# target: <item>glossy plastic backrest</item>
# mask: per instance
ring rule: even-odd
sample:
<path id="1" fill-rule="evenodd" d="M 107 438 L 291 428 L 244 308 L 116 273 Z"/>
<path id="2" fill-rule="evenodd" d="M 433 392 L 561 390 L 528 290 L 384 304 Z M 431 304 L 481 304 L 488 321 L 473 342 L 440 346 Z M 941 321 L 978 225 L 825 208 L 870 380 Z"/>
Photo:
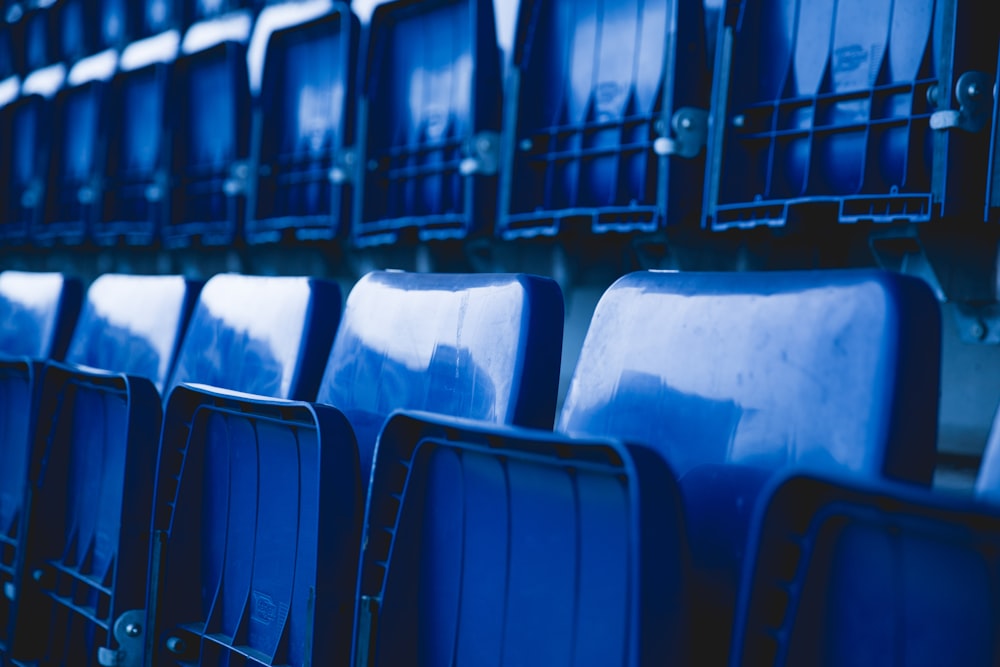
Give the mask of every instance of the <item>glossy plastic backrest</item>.
<path id="1" fill-rule="evenodd" d="M 359 199 L 352 230 L 354 242 L 365 245 L 396 243 L 403 232 L 420 239 L 461 238 L 490 227 L 494 218 L 499 134 L 501 127 L 501 93 L 499 56 L 494 25 L 494 12 L 491 0 L 406 0 L 378 6 L 371 19 L 362 94 L 363 196 Z"/>
<path id="2" fill-rule="evenodd" d="M 704 223 L 715 229 L 829 222 L 918 222 L 959 215 L 980 216 L 985 186 L 990 117 L 989 97 L 979 93 L 991 87 L 998 43 L 985 5 L 925 0 L 731 0 L 725 13 L 712 104 L 716 120 L 710 140 Z"/>
<path id="3" fill-rule="evenodd" d="M 153 242 L 169 210 L 169 169 L 171 156 L 174 115 L 167 112 L 168 102 L 176 98 L 171 86 L 173 67 L 179 47 L 179 35 L 174 31 L 129 44 L 122 52 L 118 71 L 112 83 L 110 117 L 113 128 L 109 137 L 101 214 L 93 229 L 94 240 L 101 245 L 111 245 L 121 240 L 130 245 L 148 245 Z"/>
<path id="4" fill-rule="evenodd" d="M 117 53 L 109 50 L 79 61 L 69 72 L 67 86 L 56 96 L 54 105 L 51 158 L 48 171 L 44 214 L 31 229 L 31 236 L 36 243 L 47 244 L 57 240 L 67 244 L 78 244 L 85 241 L 90 226 L 94 220 L 100 203 L 107 135 L 110 80 L 117 66 Z"/>
<path id="5" fill-rule="evenodd" d="M 486 426 L 481 423 L 409 413 L 393 415 L 381 437 L 367 510 L 353 664 L 357 667 L 406 664 L 615 665 L 684 664 L 682 646 L 684 534 L 677 483 L 663 461 L 651 451 L 602 440 L 571 440 L 550 433 Z"/>
<path id="6" fill-rule="evenodd" d="M 280 398 L 312 400 L 315 396 L 340 315 L 341 297 L 337 284 L 315 279 L 291 277 L 264 277 L 221 274 L 209 280 L 202 289 L 167 389 L 184 382 L 196 382 L 222 388 Z"/>
<path id="7" fill-rule="evenodd" d="M 246 61 L 246 43 L 249 39 L 252 22 L 250 12 L 241 12 L 191 26 L 185 35 L 181 49 L 182 53 L 174 67 L 174 91 L 177 98 L 168 102 L 168 113 L 175 115 L 176 129 L 171 171 L 174 184 L 168 222 L 162 229 L 162 241 L 169 247 L 188 246 L 197 238 L 204 245 L 229 245 L 234 241 L 243 221 L 249 151 L 251 104 Z"/>
<path id="8" fill-rule="evenodd" d="M 499 230 L 504 237 L 549 235 L 572 223 L 587 231 L 654 231 L 665 223 L 685 221 L 697 224 L 700 214 L 698 199 L 704 175 L 704 151 L 710 83 L 702 3 L 671 0 L 640 1 L 598 0 L 527 0 L 521 4 L 514 56 L 516 98 L 508 101 L 508 110 L 517 120 L 509 142 Z"/>
<path id="9" fill-rule="evenodd" d="M 0 354 L 11 356 L 22 356 L 37 359 L 63 359 L 79 312 L 83 294 L 82 285 L 78 280 L 66 277 L 58 273 L 32 273 L 13 271 L 0 272 Z"/>
<path id="10" fill-rule="evenodd" d="M 118 373 L 142 376 L 148 379 L 162 392 L 168 378 L 200 285 L 191 283 L 179 276 L 144 276 L 107 274 L 100 277 L 92 283 L 87 292 L 87 297 L 66 358 L 67 362 Z"/>
<path id="11" fill-rule="evenodd" d="M 796 475 L 776 486 L 751 543 L 730 665 L 934 665 L 939 664 L 994 665 L 1000 650 L 995 627 L 1000 610 L 1000 517 L 982 505 L 893 485 L 863 485 Z"/>
<path id="12" fill-rule="evenodd" d="M 633 273 L 621 279 L 608 290 L 596 308 L 557 428 L 570 435 L 611 435 L 658 448 L 681 476 L 701 464 L 743 464 L 771 470 L 794 464 L 930 483 L 934 464 L 940 346 L 940 314 L 934 296 L 924 282 L 893 274 L 871 271 L 816 271 L 779 273 Z"/>
<path id="13" fill-rule="evenodd" d="M 167 408 L 158 472 L 153 527 L 159 536 L 153 557 L 159 577 L 150 592 L 153 662 L 179 661 L 208 666 L 231 664 L 248 652 L 253 657 L 242 664 L 347 665 L 363 506 L 355 441 L 348 421 L 334 408 L 243 395 L 196 385 L 176 389 Z"/>
<path id="14" fill-rule="evenodd" d="M 377 434 L 390 413 L 398 409 L 416 409 L 501 423 L 550 428 L 554 414 L 563 326 L 563 301 L 557 284 L 549 279 L 517 274 L 414 274 L 398 272 L 375 272 L 363 277 L 351 291 L 317 399 L 344 411 L 357 434 L 363 480 L 367 483 Z"/>
<path id="15" fill-rule="evenodd" d="M 296 239 L 326 239 L 340 237 L 349 225 L 353 201 L 353 186 L 348 182 L 356 167 L 345 152 L 355 141 L 355 73 L 360 25 L 347 6 L 339 3 L 315 2 L 301 5 L 305 19 L 263 35 L 289 10 L 285 5 L 266 8 L 258 20 L 251 46 L 250 67 L 261 69 L 257 163 L 255 198 L 247 223 L 246 238 L 251 243 L 277 241 L 287 229 Z M 267 39 L 263 63 L 255 63 L 253 48 L 264 49 L 260 42 Z"/>

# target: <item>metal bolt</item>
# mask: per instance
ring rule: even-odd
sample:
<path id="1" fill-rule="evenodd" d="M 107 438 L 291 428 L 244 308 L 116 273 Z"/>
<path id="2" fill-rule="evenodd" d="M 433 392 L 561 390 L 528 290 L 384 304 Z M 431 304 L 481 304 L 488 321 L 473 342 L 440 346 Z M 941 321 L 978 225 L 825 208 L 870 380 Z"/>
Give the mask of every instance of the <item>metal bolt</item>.
<path id="1" fill-rule="evenodd" d="M 979 81 L 973 81 L 967 86 L 966 91 L 969 97 L 976 97 L 980 95 L 982 91 Z"/>
<path id="2" fill-rule="evenodd" d="M 179 637 L 169 637 L 166 642 L 166 647 L 170 652 L 178 655 L 184 653 L 187 649 L 185 641 Z"/>
<path id="3" fill-rule="evenodd" d="M 520 150 L 525 152 L 533 150 L 533 143 L 531 139 L 523 139 L 519 144 Z"/>
<path id="4" fill-rule="evenodd" d="M 44 571 L 41 569 L 37 569 L 32 572 L 33 579 L 37 582 L 40 582 L 44 576 Z"/>
<path id="5" fill-rule="evenodd" d="M 477 147 L 478 151 L 483 152 L 490 150 L 491 146 L 491 140 L 487 137 L 480 137 L 477 141 Z"/>
<path id="6" fill-rule="evenodd" d="M 679 123 L 679 127 L 685 130 L 689 129 L 692 125 L 692 119 L 686 116 L 680 119 Z"/>
<path id="7" fill-rule="evenodd" d="M 732 122 L 733 126 L 738 128 L 742 128 L 745 124 L 746 120 L 744 115 L 740 114 L 733 117 Z"/>
<path id="8" fill-rule="evenodd" d="M 933 85 L 929 86 L 926 92 L 926 98 L 929 104 L 937 106 L 938 102 L 938 97 L 939 93 L 938 84 Z"/>
<path id="9" fill-rule="evenodd" d="M 134 623 L 130 623 L 126 625 L 125 630 L 126 635 L 130 637 L 136 637 L 140 635 L 142 631 L 141 625 Z"/>
<path id="10" fill-rule="evenodd" d="M 977 320 L 970 325 L 970 335 L 977 340 L 981 341 L 985 339 L 987 332 L 987 328 L 984 322 Z"/>

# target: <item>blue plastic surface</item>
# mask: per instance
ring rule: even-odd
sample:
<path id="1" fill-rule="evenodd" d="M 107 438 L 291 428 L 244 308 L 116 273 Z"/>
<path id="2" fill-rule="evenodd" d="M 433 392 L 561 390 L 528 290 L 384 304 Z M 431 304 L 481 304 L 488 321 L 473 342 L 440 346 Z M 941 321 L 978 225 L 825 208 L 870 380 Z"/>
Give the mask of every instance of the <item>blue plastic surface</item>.
<path id="1" fill-rule="evenodd" d="M 99 245 L 113 245 L 121 241 L 129 245 L 149 245 L 153 243 L 169 212 L 169 179 L 171 159 L 173 115 L 166 112 L 168 101 L 173 98 L 171 80 L 178 39 L 176 34 L 165 33 L 160 36 L 132 44 L 122 53 L 121 70 L 112 82 L 110 120 L 112 130 L 109 137 L 101 213 L 93 228 L 92 236 Z M 130 51 L 134 54 L 147 55 L 135 69 L 129 66 Z M 164 36 L 173 38 L 162 53 L 159 44 Z"/>
<path id="2" fill-rule="evenodd" d="M 14 59 L 13 46 L 14 48 L 12 31 L 5 22 L 0 22 L 0 81 L 15 74 L 17 70 Z"/>
<path id="3" fill-rule="evenodd" d="M 514 55 L 512 88 L 517 97 L 506 101 L 513 128 L 505 139 L 508 143 L 498 231 L 505 238 L 555 235 L 565 228 L 594 233 L 656 230 L 665 225 L 684 222 L 697 226 L 700 219 L 700 194 L 704 177 L 706 128 L 711 76 L 705 36 L 705 20 L 701 2 L 618 0 L 525 0 L 521 5 Z"/>
<path id="4" fill-rule="evenodd" d="M 58 59 L 64 62 L 73 62 L 94 52 L 97 41 L 95 28 L 97 24 L 99 3 L 82 0 L 62 0 L 53 4 L 52 11 L 55 17 L 50 24 L 54 33 L 56 51 Z"/>
<path id="5" fill-rule="evenodd" d="M 233 274 L 221 274 L 210 279 L 203 288 L 183 342 L 176 367 L 168 384 L 168 390 L 184 382 L 196 382 L 220 388 L 280 398 L 311 400 L 315 398 L 341 313 L 341 294 L 335 283 L 310 278 L 245 276 Z"/>
<path id="6" fill-rule="evenodd" d="M 65 354 L 80 310 L 83 294 L 82 284 L 77 280 L 58 273 L 34 273 L 14 271 L 0 272 L 0 355 L 11 357 L 20 357 L 61 360 Z"/>
<path id="7" fill-rule="evenodd" d="M 488 0 L 406 0 L 377 6 L 371 20 L 368 36 L 366 70 L 362 84 L 359 123 L 363 177 L 352 228 L 352 240 L 362 246 L 397 243 L 401 241 L 461 238 L 492 229 L 495 211 L 502 90 L 492 2 Z"/>
<path id="8" fill-rule="evenodd" d="M 50 10 L 46 7 L 36 7 L 25 12 L 20 21 L 21 38 L 24 51 L 23 58 L 24 72 L 30 72 L 47 66 L 54 62 L 54 45 L 49 38 L 48 23 L 50 16 Z"/>
<path id="9" fill-rule="evenodd" d="M 23 95 L 0 110 L 0 131 L 7 138 L 0 149 L 0 186 L 4 193 L 0 207 L 0 243 L 7 245 L 24 245 L 28 240 L 29 228 L 37 222 L 43 211 L 45 191 L 44 185 L 48 160 L 50 134 L 47 130 L 51 122 L 51 101 L 40 95 Z"/>
<path id="10" fill-rule="evenodd" d="M 176 116 L 176 130 L 172 172 L 174 177 L 169 222 L 162 230 L 162 240 L 166 247 L 188 246 L 197 239 L 203 245 L 231 245 L 244 219 L 246 198 L 245 194 L 249 152 L 250 114 L 250 94 L 247 77 L 246 44 L 250 31 L 250 15 L 241 15 L 232 23 L 241 23 L 239 39 L 230 39 L 188 53 L 189 38 L 184 41 L 185 54 L 177 60 L 175 67 L 177 99 L 168 102 L 169 112 Z M 189 29 L 188 37 L 197 30 L 219 26 L 199 24 Z"/>
<path id="11" fill-rule="evenodd" d="M 749 553 L 731 657 L 731 665 L 942 665 L 994 665 L 998 654 L 996 620 L 1000 611 L 1000 517 L 983 505 L 890 484 L 866 485 L 805 475 L 792 477 L 776 484 L 765 512 L 761 512 Z"/>
<path id="12" fill-rule="evenodd" d="M 22 529 L 23 559 L 17 592 L 11 655 L 18 660 L 67 665 L 97 665 L 135 650 L 121 620 L 131 611 L 145 609 L 149 537 L 157 447 L 150 446 L 160 436 L 161 400 L 152 381 L 138 376 L 51 365 L 47 370 L 31 466 L 30 517 Z M 174 383 L 187 379 L 284 395 L 308 393 L 318 380 L 321 359 L 327 355 L 340 308 L 339 292 L 334 284 L 295 278 L 260 278 L 222 274 L 205 284 L 178 355 Z M 149 314 L 143 307 L 120 308 L 119 314 L 132 320 L 130 329 L 143 341 L 148 337 Z M 176 309 L 177 290 L 163 289 L 156 292 L 167 300 L 164 310 Z M 106 302 L 112 289 L 101 283 L 94 302 Z M 157 372 L 155 366 L 130 358 L 126 363 Z M 174 349 L 175 341 L 165 341 L 164 349 Z M 144 297 L 137 289 L 129 298 Z"/>
<path id="13" fill-rule="evenodd" d="M 349 654 L 363 504 L 357 450 L 350 425 L 339 411 L 324 406 L 263 399 L 196 386 L 182 386 L 172 393 L 167 410 L 157 478 L 151 574 L 158 577 L 149 599 L 152 657 L 155 664 L 243 665 L 346 665 Z"/>
<path id="14" fill-rule="evenodd" d="M 32 240 L 39 244 L 50 244 L 57 241 L 70 245 L 82 244 L 86 239 L 88 231 L 98 213 L 101 200 L 101 184 L 105 165 L 102 159 L 105 154 L 108 130 L 107 113 L 110 84 L 109 80 L 114 71 L 115 55 L 107 52 L 83 62 L 70 73 L 70 84 L 56 96 L 53 118 L 54 127 L 44 212 L 30 230 Z M 102 70 L 98 76 L 74 85 L 74 72 L 84 72 L 90 64 L 97 64 Z"/>
<path id="15" fill-rule="evenodd" d="M 406 413 L 392 416 L 380 438 L 365 526 L 353 662 L 355 666 L 412 664 L 611 665 L 687 664 L 683 661 L 684 571 L 683 521 L 677 484 L 663 460 L 651 451 L 598 439 L 572 440 L 549 433 L 485 426 L 481 423 Z"/>
<path id="16" fill-rule="evenodd" d="M 288 231 L 295 239 L 306 240 L 340 238 L 349 226 L 353 200 L 352 178 L 356 167 L 344 151 L 354 144 L 355 76 L 359 29 L 358 20 L 344 4 L 332 3 L 328 11 L 301 24 L 275 31 L 267 42 L 260 96 L 259 150 L 257 160 L 253 203 L 244 233 L 249 243 L 278 242 Z M 282 12 L 286 7 L 277 7 L 269 11 Z"/>
<path id="17" fill-rule="evenodd" d="M 966 2 L 855 0 L 848 2 L 804 0 L 734 0 L 729 3 L 720 39 L 712 104 L 715 121 L 710 143 L 703 224 L 713 229 L 862 222 L 921 222 L 960 215 L 980 219 L 985 186 L 990 117 L 989 95 L 979 94 L 992 86 L 998 36 L 986 5 Z"/>
<path id="18" fill-rule="evenodd" d="M 697 661 L 724 659 L 748 527 L 762 486 L 773 472 L 792 466 L 930 484 L 935 462 L 940 348 L 940 315 L 932 291 L 920 280 L 875 271 L 814 271 L 810 272 L 717 274 L 645 272 L 627 275 L 609 289 L 596 308 L 556 429 L 572 436 L 613 436 L 657 449 L 678 473 L 683 493 L 697 586 L 693 616 L 699 625 Z"/>
<path id="19" fill-rule="evenodd" d="M 423 410 L 505 424 L 551 429 L 555 409 L 563 326 L 563 300 L 557 284 L 549 279 L 517 274 L 478 274 L 462 275 L 377 272 L 363 277 L 351 290 L 317 399 L 345 412 L 357 436 L 363 482 L 367 485 L 377 436 L 390 412 L 399 409 Z"/>
<path id="20" fill-rule="evenodd" d="M 88 289 L 87 298 L 66 357 L 66 363 L 139 376 L 149 379 L 160 393 L 164 389 L 200 288 L 200 284 L 190 282 L 179 276 L 146 276 L 106 274 L 96 279 Z"/>

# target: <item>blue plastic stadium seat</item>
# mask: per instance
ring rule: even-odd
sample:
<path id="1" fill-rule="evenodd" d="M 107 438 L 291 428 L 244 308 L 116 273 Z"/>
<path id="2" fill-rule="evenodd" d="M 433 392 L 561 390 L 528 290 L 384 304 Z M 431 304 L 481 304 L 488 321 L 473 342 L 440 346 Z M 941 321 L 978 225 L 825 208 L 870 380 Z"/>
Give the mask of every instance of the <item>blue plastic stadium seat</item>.
<path id="1" fill-rule="evenodd" d="M 790 467 L 843 472 L 869 479 L 896 479 L 929 485 L 934 469 L 940 350 L 940 314 L 931 290 L 920 280 L 874 271 L 817 271 L 755 274 L 639 273 L 624 277 L 605 294 L 596 310 L 556 429 L 573 436 L 610 436 L 655 447 L 678 473 L 683 493 L 698 592 L 694 611 L 704 649 L 724 657 L 747 532 L 761 486 L 774 473 Z"/>
<path id="2" fill-rule="evenodd" d="M 80 61 L 69 71 L 66 86 L 56 95 L 53 119 L 54 130 L 44 212 L 31 227 L 30 234 L 36 244 L 45 245 L 57 242 L 72 245 L 83 243 L 99 209 L 104 166 L 100 157 L 105 154 L 108 129 L 107 114 L 110 81 L 117 65 L 117 54 L 109 50 Z"/>
<path id="3" fill-rule="evenodd" d="M 334 343 L 317 400 L 343 410 L 354 428 L 360 452 L 362 479 L 367 487 L 377 435 L 389 414 L 396 409 L 421 410 L 497 423 L 550 429 L 553 422 L 563 327 L 563 301 L 557 284 L 551 281 L 530 276 L 497 274 L 459 275 L 386 272 L 369 274 L 355 285 L 348 298 L 344 318 Z"/>
<path id="4" fill-rule="evenodd" d="M 775 485 L 766 509 L 760 513 L 749 550 L 734 632 L 731 665 L 887 665 L 995 665 L 998 652 L 997 619 L 1000 611 L 1000 518 L 994 506 L 891 484 L 868 484 L 812 475 L 792 475 Z"/>
<path id="5" fill-rule="evenodd" d="M 352 227 L 352 241 L 361 246 L 393 244 L 401 241 L 460 238 L 492 229 L 495 211 L 501 113 L 500 63 L 494 24 L 494 10 L 490 0 L 408 0 L 379 5 L 371 18 L 359 112 L 359 129 L 364 175 Z"/>
<path id="6" fill-rule="evenodd" d="M 169 382 L 166 372 L 181 330 L 177 314 L 189 299 L 175 287 L 183 281 L 171 278 L 119 278 L 112 284 L 102 283 L 89 311 L 96 338 L 89 338 L 81 324 L 79 359 L 125 365 L 113 373 L 57 365 L 48 369 L 29 477 L 32 490 L 17 601 L 11 656 L 17 660 L 66 665 L 121 664 L 121 660 L 136 659 L 136 634 L 125 627 L 133 622 L 143 625 L 157 447 L 162 411 L 157 386 L 174 386 L 186 380 L 203 380 L 225 387 L 269 392 L 280 397 L 313 397 L 340 311 L 339 291 L 335 284 L 299 278 L 260 278 L 224 275 L 211 279 L 202 290 Z M 147 281 L 155 293 L 131 280 Z M 151 374 L 146 378 L 128 371 Z"/>
<path id="7" fill-rule="evenodd" d="M 9 639 L 10 606 L 7 593 L 14 586 L 19 527 L 22 522 L 23 500 L 27 471 L 29 447 L 37 421 L 37 405 L 43 371 L 43 359 L 63 357 L 80 309 L 82 286 L 78 281 L 53 273 L 25 273 L 7 271 L 0 273 L 0 656 L 4 651 Z"/>
<path id="8" fill-rule="evenodd" d="M 512 97 L 506 101 L 515 129 L 505 138 L 508 143 L 498 231 L 505 238 L 555 235 L 566 228 L 595 233 L 609 232 L 654 231 L 665 225 L 686 222 L 696 227 L 700 220 L 700 195 L 704 172 L 710 77 L 702 3 L 673 0 L 638 1 L 592 0 L 526 0 L 522 3 L 514 51 Z"/>
<path id="9" fill-rule="evenodd" d="M 181 46 L 182 55 L 176 62 L 174 91 L 177 98 L 168 103 L 169 113 L 177 118 L 173 160 L 173 187 L 168 223 L 162 228 L 162 241 L 168 247 L 189 246 L 196 238 L 204 245 L 230 245 L 242 223 L 245 209 L 245 192 L 249 166 L 250 98 L 247 76 L 246 45 L 251 29 L 251 15 L 246 11 L 194 25 L 187 31 Z"/>
<path id="10" fill-rule="evenodd" d="M 135 13 L 133 18 L 134 26 L 133 30 L 136 37 L 147 37 L 171 30 L 181 30 L 183 26 L 181 25 L 183 9 L 182 5 L 184 0 L 141 0 L 138 7 L 130 7 L 126 10 Z"/>
<path id="11" fill-rule="evenodd" d="M 667 465 L 653 451 L 598 439 L 573 440 L 555 435 L 409 413 L 393 416 L 381 435 L 367 511 L 353 665 L 639 665 L 686 664 L 684 653 L 684 533 L 679 490 Z"/>
<path id="12" fill-rule="evenodd" d="M 13 34 L 11 29 L 5 21 L 0 16 L 0 81 L 4 80 L 16 74 L 17 70 L 14 58 L 14 53 Z"/>
<path id="13" fill-rule="evenodd" d="M 93 227 L 92 237 L 99 245 L 113 245 L 121 240 L 130 245 L 151 245 L 168 213 L 169 193 L 168 189 L 172 118 L 166 111 L 172 73 L 179 45 L 179 35 L 175 32 L 166 32 L 151 38 L 132 43 L 123 51 L 119 63 L 119 71 L 112 82 L 110 120 L 113 129 L 109 135 L 104 187 L 100 214 Z"/>
<path id="14" fill-rule="evenodd" d="M 20 6 L 23 12 L 18 21 L 17 29 L 19 33 L 23 58 L 22 67 L 25 72 L 30 72 L 47 67 L 55 62 L 55 43 L 50 38 L 50 34 L 48 29 L 51 11 L 47 4 L 40 2 L 25 2 Z"/>
<path id="15" fill-rule="evenodd" d="M 152 590 L 154 660 L 204 665 L 230 664 L 345 665 L 350 651 L 364 489 L 376 433 L 392 409 L 416 407 L 498 423 L 552 425 L 562 329 L 562 300 L 554 281 L 523 276 L 410 274 L 392 272 L 369 274 L 352 289 L 324 378 L 319 405 L 273 401 L 185 385 L 174 392 L 167 410 L 157 481 L 154 568 L 162 576 Z"/>
<path id="16" fill-rule="evenodd" d="M 5 194 L 0 205 L 0 243 L 7 245 L 21 245 L 27 242 L 30 226 L 36 224 L 43 211 L 49 151 L 52 98 L 63 84 L 65 69 L 60 63 L 34 72 L 25 78 L 18 98 L 0 109 L 0 127 L 6 138 L 0 151 L 0 186 Z"/>
<path id="17" fill-rule="evenodd" d="M 358 20 L 345 5 L 324 0 L 264 8 L 256 23 L 248 57 L 252 90 L 260 95 L 259 120 L 255 128 L 257 146 L 255 181 L 244 238 L 251 243 L 278 242 L 287 233 L 297 240 L 338 239 L 349 226 L 353 198 L 354 153 L 350 150 L 354 142 L 355 75 L 359 28 Z"/>
<path id="18" fill-rule="evenodd" d="M 720 35 L 713 100 L 714 128 L 710 142 L 703 224 L 713 229 L 800 224 L 875 222 L 921 222 L 957 216 L 981 217 L 980 203 L 984 200 L 990 116 L 990 95 L 996 58 L 998 35 L 986 5 L 967 2 L 936 3 L 932 0 L 850 0 L 748 0 L 729 6 Z"/>

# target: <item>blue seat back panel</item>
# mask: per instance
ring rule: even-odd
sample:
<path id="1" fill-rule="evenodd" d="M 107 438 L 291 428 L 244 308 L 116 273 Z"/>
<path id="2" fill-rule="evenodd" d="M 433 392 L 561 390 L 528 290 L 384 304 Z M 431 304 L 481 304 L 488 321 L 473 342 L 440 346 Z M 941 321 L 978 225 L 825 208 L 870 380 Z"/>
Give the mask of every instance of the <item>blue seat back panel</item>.
<path id="1" fill-rule="evenodd" d="M 755 559 L 746 574 L 733 657 L 734 664 L 923 665 L 950 663 L 968 665 L 995 665 L 997 653 L 996 624 L 1000 611 L 1000 580 L 997 557 L 1000 542 L 1000 519 L 967 502 L 930 497 L 893 486 L 863 488 L 799 476 L 777 487 L 761 520 L 752 552 Z"/>
<path id="2" fill-rule="evenodd" d="M 210 279 L 202 290 L 181 348 L 168 388 L 172 388 L 183 382 L 196 382 L 226 389 L 282 398 L 311 399 L 315 397 L 323 369 L 340 316 L 341 300 L 339 289 L 334 283 L 306 278 L 281 277 L 275 278 L 223 274 Z"/>
<path id="3" fill-rule="evenodd" d="M 169 126 L 172 116 L 166 113 L 166 106 L 172 95 L 170 84 L 173 63 L 158 63 L 137 70 L 119 73 L 113 82 L 113 104 L 111 115 L 115 127 L 110 134 L 101 219 L 95 224 L 94 235 L 97 243 L 110 244 L 121 238 L 130 244 L 145 245 L 152 243 L 165 218 L 168 195 L 165 178 L 170 164 L 171 132 Z"/>
<path id="4" fill-rule="evenodd" d="M 56 98 L 54 144 L 47 196 L 45 216 L 31 231 L 36 240 L 47 241 L 55 236 L 68 243 L 81 243 L 85 239 L 88 226 L 96 213 L 96 208 L 100 203 L 100 194 L 94 187 L 103 174 L 104 141 L 107 129 L 107 114 L 108 84 L 102 81 L 93 81 L 67 90 Z"/>
<path id="5" fill-rule="evenodd" d="M 34 431 L 34 416 L 37 410 L 36 379 L 41 372 L 40 364 L 25 361 L 3 360 L 0 364 L 0 453 L 0 590 L 3 594 L 0 598 L 0 655 L 6 651 L 13 635 L 11 625 L 11 600 L 8 593 L 16 589 L 18 558 L 21 543 L 22 527 L 27 518 L 24 514 L 24 497 L 28 474 L 31 438 Z"/>
<path id="6" fill-rule="evenodd" d="M 271 401 L 229 393 L 183 387 L 174 393 L 168 408 L 158 475 L 154 527 L 162 544 L 161 575 L 150 598 L 156 613 L 154 648 L 158 660 L 182 660 L 213 666 L 248 655 L 250 664 L 346 664 L 350 649 L 351 615 L 355 589 L 362 509 L 356 445 L 349 424 L 338 411 L 306 404 Z M 171 638 L 182 639 L 185 650 L 170 650 Z"/>
<path id="7" fill-rule="evenodd" d="M 67 356 L 67 362 L 118 373 L 142 376 L 150 380 L 160 391 L 164 389 L 200 286 L 177 276 L 131 276 L 110 274 L 99 277 L 88 289 L 86 301 Z"/>
<path id="8" fill-rule="evenodd" d="M 566 218 L 594 231 L 656 230 L 664 221 L 697 220 L 705 157 L 692 161 L 693 155 L 664 159 L 664 150 L 654 151 L 654 141 L 663 142 L 677 131 L 670 127 L 675 108 L 707 109 L 710 83 L 702 4 L 659 0 L 655 2 L 546 1 L 525 2 L 521 12 L 514 56 L 518 77 L 516 137 L 512 138 L 507 211 L 498 224 L 505 237 L 555 233 Z M 674 191 L 683 193 L 684 197 L 668 197 Z"/>
<path id="9" fill-rule="evenodd" d="M 650 445 L 662 452 L 682 477 L 697 465 L 737 463 L 772 469 L 795 464 L 929 482 L 934 467 L 940 320 L 937 304 L 925 283 L 885 273 L 841 272 L 715 274 L 637 273 L 624 277 L 608 290 L 595 311 L 558 425 L 565 434 L 613 436 Z"/>
<path id="10" fill-rule="evenodd" d="M 151 382 L 143 378 L 81 371 L 61 365 L 48 367 L 40 403 L 38 429 L 29 476 L 31 491 L 30 515 L 22 532 L 23 568 L 18 574 L 12 655 L 21 660 L 48 661 L 54 664 L 97 665 L 98 648 L 111 649 L 113 621 L 125 610 L 142 608 L 155 451 L 148 445 L 159 435 L 161 418 L 160 398 Z"/>
<path id="11" fill-rule="evenodd" d="M 348 416 L 358 437 L 363 479 L 367 482 L 377 434 L 391 411 L 399 409 L 415 409 L 500 423 L 550 428 L 554 411 L 563 322 L 562 298 L 556 283 L 548 279 L 512 274 L 445 275 L 384 272 L 366 275 L 352 288 L 317 400 L 338 407 Z"/>
<path id="12" fill-rule="evenodd" d="M 298 239 L 336 238 L 348 227 L 352 208 L 352 187 L 344 182 L 353 166 L 344 163 L 344 149 L 354 143 L 354 76 L 359 30 L 358 20 L 345 6 L 337 5 L 327 14 L 307 24 L 275 32 L 268 41 L 261 94 L 262 120 L 255 210 L 247 225 L 247 240 L 253 243 L 279 239 L 279 230 L 291 229 Z M 339 181 L 330 177 L 334 168 L 341 169 Z"/>
<path id="13" fill-rule="evenodd" d="M 179 182 L 173 192 L 170 223 L 163 231 L 164 242 L 171 246 L 186 246 L 198 237 L 205 245 L 232 244 L 245 209 L 245 195 L 234 186 L 239 182 L 232 165 L 245 162 L 249 156 L 250 130 L 250 95 L 247 73 L 245 44 L 237 42 L 224 42 L 207 50 L 179 58 L 175 67 L 179 100 L 171 108 L 177 112 L 179 138 L 173 158 L 173 170 Z"/>
<path id="14" fill-rule="evenodd" d="M 6 244 L 22 244 L 27 241 L 30 226 L 35 223 L 44 203 L 44 182 L 47 166 L 49 135 L 52 109 L 50 101 L 38 95 L 27 95 L 4 107 L 0 115 L 5 115 L 4 125 L 9 124 L 9 141 L 5 141 L 2 160 L 7 164 L 0 164 L 0 175 L 6 194 L 0 210 L 0 241 Z"/>
<path id="15" fill-rule="evenodd" d="M 710 158 L 714 184 L 707 189 L 705 220 L 713 228 L 783 225 L 793 222 L 924 221 L 961 214 L 981 215 L 977 205 L 985 191 L 986 133 L 990 109 L 979 111 L 954 98 L 951 90 L 937 93 L 966 72 L 991 72 L 998 41 L 980 7 L 953 2 L 944 7 L 930 0 L 903 2 L 763 0 L 743 3 L 739 12 L 729 12 L 724 29 L 732 51 L 717 62 L 716 80 L 729 83 L 718 87 L 713 101 L 719 120 Z M 952 124 L 950 110 L 960 105 L 971 118 L 966 132 L 936 131 Z M 797 207 L 811 204 L 821 207 L 798 211 Z M 972 84 L 968 78 L 959 88 Z"/>
<path id="16" fill-rule="evenodd" d="M 654 614 L 646 596 L 659 598 L 664 607 L 654 612 L 660 637 L 673 632 L 662 624 L 680 609 L 680 564 L 683 545 L 677 490 L 664 464 L 649 465 L 641 476 L 626 449 L 612 443 L 576 442 L 514 429 L 490 429 L 476 422 L 429 417 L 424 422 L 406 414 L 392 417 L 380 440 L 368 509 L 361 577 L 355 664 L 391 665 L 400 663 L 562 665 L 639 664 L 660 652 L 639 609 Z M 648 506 L 665 532 L 645 536 L 638 528 L 646 507 L 640 498 L 640 480 L 656 484 L 656 507 Z M 654 590 L 646 574 L 661 567 L 668 586 Z"/>
<path id="17" fill-rule="evenodd" d="M 485 0 L 436 0 L 432 2 L 409 2 L 378 6 L 372 19 L 368 47 L 369 60 L 363 94 L 367 111 L 365 193 L 353 232 L 356 242 L 366 244 L 397 241 L 400 230 L 408 229 L 422 238 L 463 238 L 493 219 L 496 179 L 493 175 L 476 177 L 463 162 L 474 156 L 470 142 L 476 133 L 500 130 L 500 72 L 492 3 Z"/>
<path id="18" fill-rule="evenodd" d="M 13 271 L 5 271 L 0 274 L 0 354 L 8 356 L 21 356 L 36 359 L 63 359 L 79 313 L 83 291 L 81 282 L 58 273 L 33 273 Z"/>

